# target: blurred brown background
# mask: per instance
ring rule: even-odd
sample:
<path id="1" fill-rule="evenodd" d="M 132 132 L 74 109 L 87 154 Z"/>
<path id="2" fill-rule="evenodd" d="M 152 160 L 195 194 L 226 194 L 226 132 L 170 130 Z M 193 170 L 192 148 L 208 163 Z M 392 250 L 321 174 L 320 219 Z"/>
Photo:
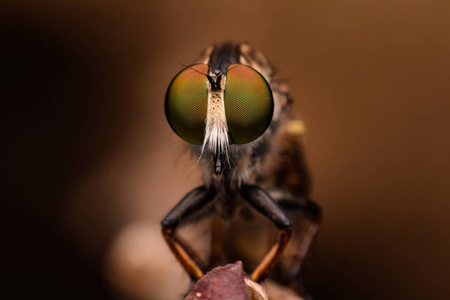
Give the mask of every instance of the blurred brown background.
<path id="1" fill-rule="evenodd" d="M 305 279 L 308 291 L 317 299 L 450 299 L 450 257 L 450 162 L 449 158 L 450 112 L 450 21 L 448 1 L 393 0 L 388 1 L 125 1 L 121 2 L 75 1 L 3 2 L 0 7 L 1 118 L 2 226 L 2 269 L 8 279 L 5 286 L 14 292 L 14 300 L 42 294 L 50 299 L 178 299 L 187 286 L 187 279 L 159 236 L 159 221 L 184 194 L 199 183 L 195 162 L 186 160 L 176 138 L 166 123 L 163 108 L 165 89 L 182 64 L 189 64 L 203 48 L 214 42 L 228 40 L 247 41 L 264 52 L 280 71 L 280 76 L 288 78 L 299 112 L 306 124 L 306 150 L 314 181 L 314 198 L 324 207 L 325 221 Z"/>

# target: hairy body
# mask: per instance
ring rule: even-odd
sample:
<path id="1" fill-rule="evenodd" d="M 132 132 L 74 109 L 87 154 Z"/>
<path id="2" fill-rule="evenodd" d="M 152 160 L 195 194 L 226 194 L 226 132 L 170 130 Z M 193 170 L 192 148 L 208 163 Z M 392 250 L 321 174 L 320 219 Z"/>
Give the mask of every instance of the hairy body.
<path id="1" fill-rule="evenodd" d="M 215 187 L 218 191 L 222 191 L 222 197 L 218 197 L 220 204 L 228 209 L 224 211 L 232 212 L 239 200 L 239 189 L 242 184 L 256 184 L 268 189 L 279 189 L 297 196 L 306 196 L 309 191 L 309 176 L 304 162 L 301 144 L 301 136 L 303 132 L 303 123 L 297 118 L 292 106 L 293 102 L 287 85 L 275 78 L 275 71 L 269 62 L 262 53 L 246 44 L 237 44 L 228 43 L 212 46 L 205 50 L 197 62 L 208 64 L 210 68 L 210 73 L 214 72 L 215 66 L 219 66 L 225 74 L 229 65 L 235 63 L 249 65 L 263 75 L 271 87 L 274 101 L 274 112 L 271 124 L 265 132 L 259 138 L 252 142 L 244 145 L 228 144 L 228 162 L 224 163 L 225 167 L 222 174 L 218 177 L 214 172 L 214 148 L 196 145 L 189 145 L 196 158 L 200 157 L 199 162 L 201 166 L 204 181 L 206 185 Z"/>
<path id="2" fill-rule="evenodd" d="M 221 227 L 213 225 L 212 251 L 208 264 L 202 264 L 185 241 L 175 235 L 174 230 L 182 223 L 200 219 L 213 212 L 223 219 L 232 219 L 238 209 L 242 214 L 252 215 L 252 208 L 272 222 L 281 231 L 281 236 L 271 240 L 272 247 L 259 264 L 253 268 L 252 279 L 258 282 L 267 277 L 281 256 L 287 245 L 293 231 L 298 243 L 291 242 L 291 254 L 284 266 L 280 268 L 281 276 L 289 279 L 296 275 L 315 235 L 320 219 L 320 208 L 309 199 L 309 179 L 301 144 L 303 124 L 297 117 L 292 107 L 293 102 L 286 84 L 275 78 L 275 71 L 263 54 L 246 44 L 225 43 L 207 48 L 199 57 L 196 65 L 187 68 L 204 75 L 207 86 L 207 109 L 204 134 L 201 144 L 190 143 L 189 146 L 200 165 L 205 185 L 190 192 L 173 208 L 162 222 L 163 234 L 169 246 L 185 269 L 194 280 L 202 276 L 205 265 L 207 269 L 227 261 L 227 253 L 237 253 L 236 258 L 241 260 L 245 255 L 239 254 L 248 251 L 251 245 L 239 246 L 239 235 L 244 236 L 245 225 L 236 231 L 224 233 Z M 269 86 L 270 100 L 274 105 L 270 108 L 271 118 L 261 134 L 245 143 L 234 143 L 235 137 L 229 121 L 231 116 L 227 115 L 225 102 L 227 77 L 232 69 L 240 66 L 250 66 L 244 68 L 256 70 L 264 84 Z M 223 246 L 223 235 L 232 236 L 235 241 Z M 207 66 L 207 73 L 200 72 L 196 66 Z M 302 217 L 310 221 L 306 227 L 301 224 Z M 264 230 L 260 230 L 252 235 L 267 234 Z M 241 81 L 245 89 L 247 84 L 245 78 Z M 243 127 L 244 135 L 247 128 Z"/>

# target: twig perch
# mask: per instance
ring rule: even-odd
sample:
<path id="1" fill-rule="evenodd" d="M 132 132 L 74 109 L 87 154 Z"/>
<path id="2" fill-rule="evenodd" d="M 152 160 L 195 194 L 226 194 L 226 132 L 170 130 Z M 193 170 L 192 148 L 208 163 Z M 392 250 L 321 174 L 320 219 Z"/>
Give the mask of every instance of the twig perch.
<path id="1" fill-rule="evenodd" d="M 189 291 L 185 299 L 186 300 L 268 300 L 269 298 L 264 288 L 259 284 L 246 277 L 243 269 L 242 262 L 239 261 L 232 264 L 218 267 L 207 273 L 194 284 Z M 264 285 L 274 293 L 270 299 L 274 300 L 279 299 L 288 300 L 303 300 L 287 288 L 279 286 L 271 282 Z"/>

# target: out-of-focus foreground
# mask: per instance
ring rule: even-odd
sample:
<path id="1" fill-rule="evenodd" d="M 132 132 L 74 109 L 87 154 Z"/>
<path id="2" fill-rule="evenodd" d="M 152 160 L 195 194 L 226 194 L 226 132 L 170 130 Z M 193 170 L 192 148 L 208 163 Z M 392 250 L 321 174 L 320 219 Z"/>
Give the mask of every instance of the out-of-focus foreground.
<path id="1" fill-rule="evenodd" d="M 210 43 L 229 39 L 248 42 L 265 53 L 280 70 L 280 77 L 288 77 L 298 112 L 306 123 L 305 149 L 314 180 L 314 199 L 324 207 L 324 223 L 305 278 L 306 289 L 317 299 L 448 299 L 450 270 L 450 221 L 450 141 L 450 72 L 450 6 L 448 1 L 242 1 L 149 1 L 143 2 L 46 1 L 3 1 L 0 8 L 1 54 L 1 121 L 2 219 L 2 266 L 16 297 L 43 295 L 47 298 L 82 299 L 176 299 L 186 293 L 188 280 L 160 237 L 159 221 L 182 196 L 200 182 L 194 159 L 190 161 L 164 119 L 163 103 L 165 91 L 172 77 Z"/>

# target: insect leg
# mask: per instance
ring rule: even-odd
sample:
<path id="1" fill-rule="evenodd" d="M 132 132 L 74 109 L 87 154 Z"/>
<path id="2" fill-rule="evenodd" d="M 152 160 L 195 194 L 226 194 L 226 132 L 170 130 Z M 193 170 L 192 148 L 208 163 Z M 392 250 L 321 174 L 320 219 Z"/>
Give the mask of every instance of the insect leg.
<path id="1" fill-rule="evenodd" d="M 186 272 L 188 273 L 192 280 L 198 280 L 203 274 L 203 273 L 193 257 L 194 255 L 190 254 L 183 242 L 175 236 L 175 231 L 182 221 L 198 212 L 214 199 L 215 194 L 214 190 L 205 186 L 201 186 L 191 191 L 168 213 L 161 223 L 163 236 L 169 247 Z"/>
<path id="2" fill-rule="evenodd" d="M 293 281 L 295 277 L 299 272 L 303 262 L 309 251 L 317 233 L 322 219 L 322 210 L 320 206 L 311 200 L 302 198 L 298 199 L 279 199 L 277 202 L 284 211 L 288 211 L 292 213 L 301 213 L 305 217 L 307 224 L 300 239 L 300 245 L 295 255 L 294 261 L 291 266 L 288 274 L 287 281 Z"/>
<path id="3" fill-rule="evenodd" d="M 258 282 L 264 280 L 268 275 L 282 254 L 290 238 L 291 232 L 291 222 L 285 214 L 265 190 L 253 185 L 244 185 L 241 189 L 241 193 L 244 199 L 253 207 L 274 223 L 281 232 L 281 236 L 279 242 L 272 247 L 268 254 L 264 257 L 262 261 L 254 271 L 251 276 L 251 279 Z"/>
<path id="4" fill-rule="evenodd" d="M 215 216 L 212 220 L 211 225 L 212 232 L 211 241 L 211 252 L 209 260 L 209 267 L 216 267 L 220 265 L 223 261 L 223 233 L 223 223 L 221 219 L 219 217 Z"/>

